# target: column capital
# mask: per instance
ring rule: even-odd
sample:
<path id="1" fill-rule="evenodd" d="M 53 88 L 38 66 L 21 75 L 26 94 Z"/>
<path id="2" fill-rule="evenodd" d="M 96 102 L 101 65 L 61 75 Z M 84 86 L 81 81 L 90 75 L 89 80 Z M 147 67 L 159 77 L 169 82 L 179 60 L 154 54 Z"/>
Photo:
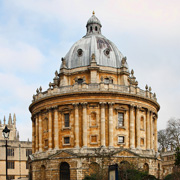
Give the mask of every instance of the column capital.
<path id="1" fill-rule="evenodd" d="M 83 102 L 80 104 L 84 107 L 86 107 L 88 103 L 87 102 Z"/>
<path id="2" fill-rule="evenodd" d="M 113 102 L 108 102 L 108 105 L 112 106 L 116 103 Z"/>
<path id="3" fill-rule="evenodd" d="M 105 102 L 99 102 L 100 105 L 103 106 L 107 103 Z"/>
<path id="4" fill-rule="evenodd" d="M 138 105 L 136 107 L 137 110 L 140 110 L 142 107 Z"/>
<path id="5" fill-rule="evenodd" d="M 74 103 L 72 104 L 76 109 L 78 107 L 79 103 Z"/>
<path id="6" fill-rule="evenodd" d="M 130 109 L 132 109 L 133 110 L 135 106 L 134 104 L 130 104 Z"/>

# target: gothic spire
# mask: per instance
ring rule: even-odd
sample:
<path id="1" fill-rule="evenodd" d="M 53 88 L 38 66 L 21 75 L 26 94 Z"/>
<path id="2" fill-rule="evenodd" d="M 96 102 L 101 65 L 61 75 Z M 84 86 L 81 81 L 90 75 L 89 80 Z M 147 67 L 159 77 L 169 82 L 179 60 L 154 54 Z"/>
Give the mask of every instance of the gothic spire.
<path id="1" fill-rule="evenodd" d="M 10 112 L 9 117 L 8 124 L 11 125 L 12 123 L 12 119 L 11 114 Z"/>
<path id="2" fill-rule="evenodd" d="M 16 116 L 14 112 L 13 121 L 13 123 L 16 127 Z"/>
<path id="3" fill-rule="evenodd" d="M 4 115 L 4 126 L 6 124 L 6 120 Z"/>

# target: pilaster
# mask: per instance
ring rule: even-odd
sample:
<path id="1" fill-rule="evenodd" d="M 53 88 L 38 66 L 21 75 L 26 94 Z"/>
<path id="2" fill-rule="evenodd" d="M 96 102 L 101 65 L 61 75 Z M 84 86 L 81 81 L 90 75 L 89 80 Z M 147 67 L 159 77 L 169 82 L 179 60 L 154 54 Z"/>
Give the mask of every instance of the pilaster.
<path id="1" fill-rule="evenodd" d="M 134 119 L 134 105 L 130 105 L 130 148 L 133 149 L 135 148 L 135 134 Z"/>
<path id="2" fill-rule="evenodd" d="M 39 114 L 39 151 L 42 152 L 42 122 L 41 111 Z"/>
<path id="3" fill-rule="evenodd" d="M 36 121 L 36 152 L 40 151 L 39 150 L 39 122 L 37 113 L 35 117 Z"/>
<path id="4" fill-rule="evenodd" d="M 137 144 L 137 148 L 140 149 L 140 124 L 139 111 L 140 107 L 138 106 L 137 105 L 136 112 L 136 132 Z"/>
<path id="5" fill-rule="evenodd" d="M 113 104 L 115 104 L 111 102 L 107 103 L 109 104 L 109 147 L 112 148 L 113 146 Z"/>
<path id="6" fill-rule="evenodd" d="M 101 108 L 101 132 L 100 130 L 101 134 L 101 146 L 105 147 L 106 146 L 105 141 L 105 103 L 104 102 L 100 102 Z"/>
<path id="7" fill-rule="evenodd" d="M 87 148 L 87 102 L 83 102 L 85 103 L 82 103 L 83 111 L 83 147 L 86 148 Z"/>
<path id="8" fill-rule="evenodd" d="M 52 108 L 49 108 L 48 111 L 48 149 L 51 150 L 52 150 Z"/>
<path id="9" fill-rule="evenodd" d="M 58 119 L 58 107 L 54 107 L 54 147 L 55 149 L 59 149 L 59 134 Z"/>
<path id="10" fill-rule="evenodd" d="M 79 148 L 79 113 L 78 104 L 80 103 L 74 103 L 73 106 L 74 104 L 75 112 L 75 147 L 78 148 Z"/>
<path id="11" fill-rule="evenodd" d="M 149 150 L 150 150 L 150 113 L 149 109 L 147 109 L 146 122 L 146 149 Z"/>

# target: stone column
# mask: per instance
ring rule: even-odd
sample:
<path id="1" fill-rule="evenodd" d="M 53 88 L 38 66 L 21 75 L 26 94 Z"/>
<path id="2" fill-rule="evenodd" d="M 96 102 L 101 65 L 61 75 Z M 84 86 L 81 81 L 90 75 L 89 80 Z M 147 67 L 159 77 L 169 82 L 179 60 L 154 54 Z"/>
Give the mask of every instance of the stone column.
<path id="1" fill-rule="evenodd" d="M 109 146 L 110 148 L 113 147 L 113 103 L 108 103 L 109 105 Z"/>
<path id="2" fill-rule="evenodd" d="M 135 134 L 134 119 L 134 105 L 130 105 L 130 148 L 133 149 L 135 148 Z"/>
<path id="3" fill-rule="evenodd" d="M 35 153 L 35 136 L 36 138 L 35 133 L 35 121 L 34 123 L 35 119 L 33 117 L 32 122 L 32 153 Z"/>
<path id="4" fill-rule="evenodd" d="M 153 112 L 151 112 L 150 115 L 150 149 L 154 149 L 153 140 Z"/>
<path id="5" fill-rule="evenodd" d="M 39 135 L 39 128 L 38 115 L 36 115 L 36 152 L 40 151 L 39 150 L 39 139 L 38 141 Z"/>
<path id="6" fill-rule="evenodd" d="M 156 153 L 158 151 L 157 148 L 157 143 L 158 145 L 157 138 L 158 134 L 157 133 L 157 117 L 155 117 L 154 124 L 154 141 L 155 149 L 154 147 Z"/>
<path id="7" fill-rule="evenodd" d="M 101 104 L 101 131 L 100 129 L 101 133 L 101 146 L 105 147 L 106 146 L 105 141 L 105 103 L 103 102 L 99 103 Z"/>
<path id="8" fill-rule="evenodd" d="M 75 147 L 78 148 L 79 148 L 79 116 L 78 103 L 76 103 L 74 104 L 75 110 Z"/>
<path id="9" fill-rule="evenodd" d="M 48 110 L 48 149 L 51 150 L 52 150 L 52 110 L 50 107 Z"/>
<path id="10" fill-rule="evenodd" d="M 39 151 L 42 152 L 42 120 L 41 113 L 39 113 Z"/>
<path id="11" fill-rule="evenodd" d="M 83 109 L 83 147 L 85 147 L 86 149 L 87 145 L 87 103 L 82 103 Z"/>
<path id="12" fill-rule="evenodd" d="M 147 108 L 146 124 L 146 147 L 149 151 L 150 147 L 150 112 Z"/>
<path id="13" fill-rule="evenodd" d="M 58 108 L 57 106 L 54 110 L 54 147 L 55 149 L 59 149 L 59 135 L 58 120 Z"/>
<path id="14" fill-rule="evenodd" d="M 137 105 L 136 112 L 136 132 L 137 144 L 137 148 L 140 149 L 140 124 L 139 111 L 140 107 L 138 106 Z"/>

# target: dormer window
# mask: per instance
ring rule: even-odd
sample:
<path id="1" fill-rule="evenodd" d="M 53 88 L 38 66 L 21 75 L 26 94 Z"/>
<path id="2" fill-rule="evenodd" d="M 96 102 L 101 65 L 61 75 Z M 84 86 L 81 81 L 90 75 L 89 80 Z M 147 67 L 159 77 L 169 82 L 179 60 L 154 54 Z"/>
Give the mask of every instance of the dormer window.
<path id="1" fill-rule="evenodd" d="M 82 49 L 78 49 L 77 51 L 77 55 L 80 57 L 81 55 L 82 57 L 83 51 Z"/>
<path id="2" fill-rule="evenodd" d="M 104 50 L 104 54 L 107 56 L 111 55 L 110 54 L 110 49 L 108 48 Z"/>

